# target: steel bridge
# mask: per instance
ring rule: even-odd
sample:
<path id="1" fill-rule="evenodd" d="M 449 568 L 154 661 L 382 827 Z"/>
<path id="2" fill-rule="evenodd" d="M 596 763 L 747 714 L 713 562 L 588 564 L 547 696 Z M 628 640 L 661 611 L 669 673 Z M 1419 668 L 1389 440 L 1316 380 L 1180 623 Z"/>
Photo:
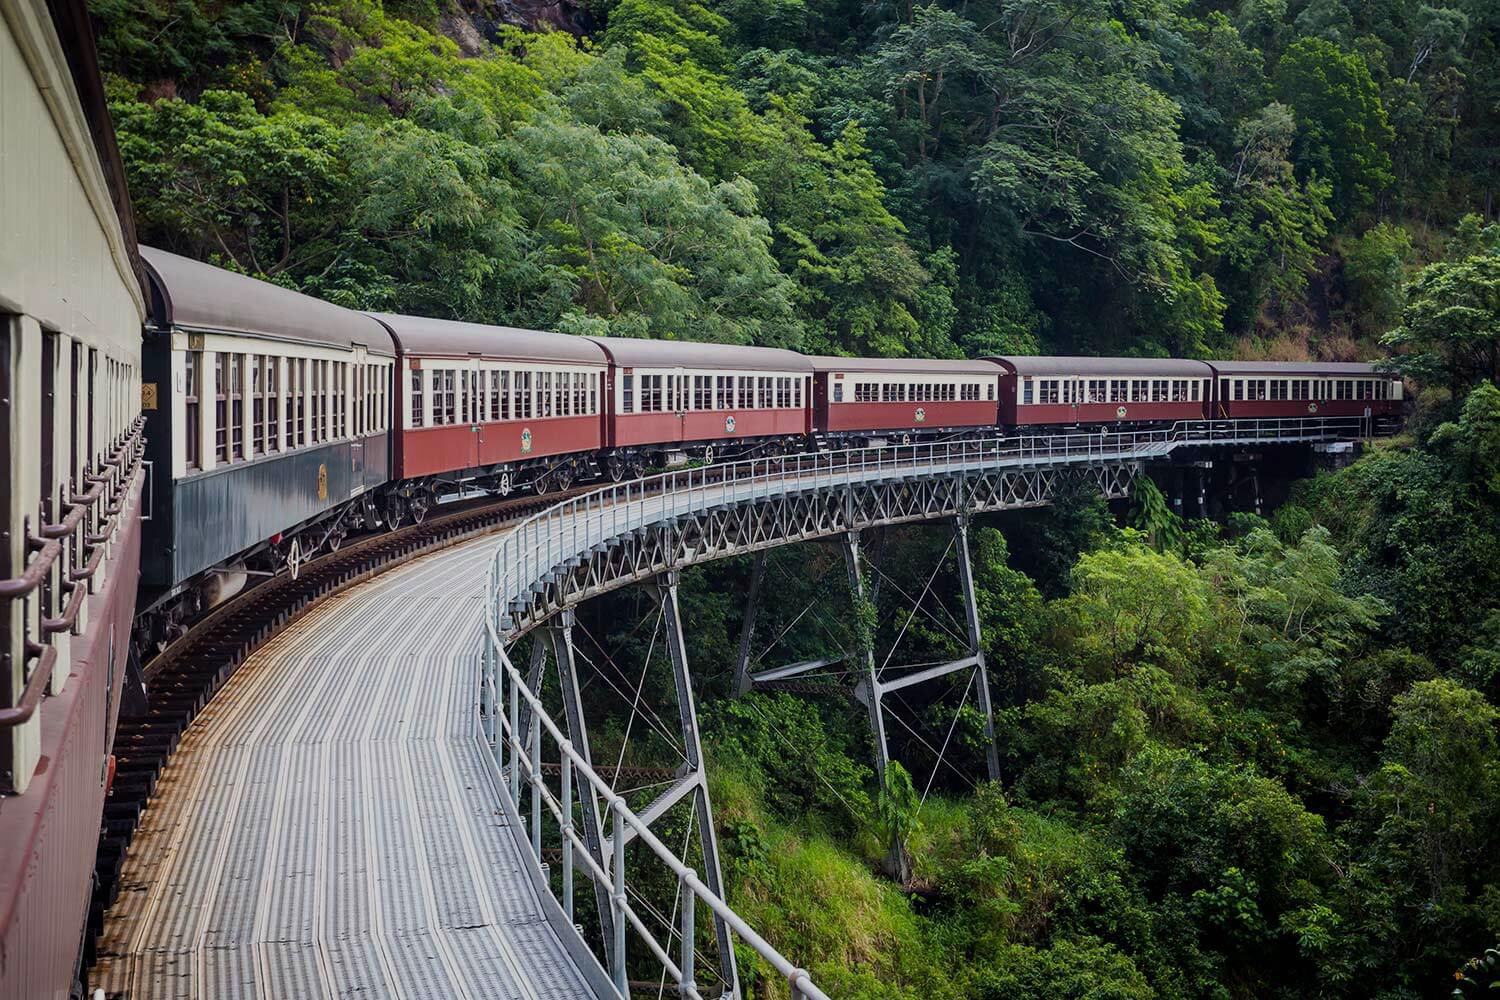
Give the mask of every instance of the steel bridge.
<path id="1" fill-rule="evenodd" d="M 1107 497 L 1122 497 L 1142 467 L 1181 450 L 1348 441 L 1366 434 L 1360 420 L 1193 423 L 1151 433 L 1005 438 L 780 457 L 692 469 L 602 488 L 566 501 L 510 528 L 500 541 L 469 542 L 354 587 L 295 624 L 248 660 L 183 739 L 127 860 L 126 892 L 105 928 L 99 982 L 126 995 L 284 995 L 624 997 L 643 987 L 629 971 L 656 970 L 649 987 L 684 997 L 740 996 L 736 941 L 801 999 L 826 997 L 810 977 L 759 936 L 726 902 L 677 590 L 680 570 L 708 561 L 823 538 L 844 548 L 851 591 L 864 595 L 861 531 L 888 524 L 953 521 L 970 648 L 952 661 L 903 672 L 877 669 L 869 649 L 855 663 L 882 770 L 886 761 L 883 698 L 911 685 L 968 670 L 990 715 L 966 539 L 968 518 L 977 513 L 1045 505 L 1067 476 L 1082 476 Z M 652 800 L 634 811 L 593 760 L 582 698 L 573 609 L 585 600 L 628 585 L 644 585 L 659 608 L 675 688 L 682 760 Z M 805 673 L 818 664 L 794 664 L 752 674 L 747 653 L 757 600 L 751 594 L 735 675 L 740 691 Z M 698 871 L 658 835 L 663 816 L 689 806 L 701 853 Z M 656 912 L 642 885 L 666 872 L 679 886 L 670 915 Z M 530 632 L 529 658 L 518 666 L 511 653 Z M 561 711 L 549 711 L 542 692 L 561 700 Z"/>
<path id="2" fill-rule="evenodd" d="M 951 519 L 955 528 L 969 645 L 966 656 L 894 677 L 876 669 L 872 649 L 863 650 L 858 697 L 868 710 L 882 780 L 888 759 L 883 696 L 963 669 L 975 672 L 989 743 L 987 762 L 992 779 L 999 769 L 967 540 L 967 521 L 973 514 L 1049 504 L 1063 476 L 1085 477 L 1107 498 L 1124 497 L 1143 466 L 1183 449 L 1217 449 L 1346 441 L 1370 435 L 1370 425 L 1357 417 L 1289 420 L 1182 422 L 1168 429 L 1122 433 L 1034 435 L 788 456 L 686 470 L 600 489 L 557 505 L 517 526 L 497 548 L 490 564 L 479 712 L 483 737 L 504 777 L 501 788 L 512 829 L 538 865 L 538 886 L 550 886 L 546 844 L 553 838 L 561 844 L 563 921 L 573 924 L 576 870 L 594 883 L 599 928 L 615 993 L 629 995 L 628 940 L 631 930 L 683 997 L 702 997 L 695 979 L 695 906 L 710 909 L 719 959 L 720 989 L 740 996 L 732 939 L 738 936 L 786 980 L 793 998 L 824 996 L 806 974 L 769 946 L 726 904 L 677 592 L 678 572 L 692 565 L 798 542 L 836 538 L 843 544 L 851 592 L 865 598 L 859 533 L 878 526 Z M 671 786 L 636 813 L 595 770 L 581 698 L 573 636 L 573 609 L 583 601 L 631 584 L 645 584 L 660 607 L 672 666 L 685 760 Z M 677 931 L 662 942 L 629 898 L 625 847 L 637 839 L 679 879 Z M 684 801 L 693 803 L 705 871 L 695 872 L 651 831 L 653 823 Z M 751 674 L 747 662 L 762 567 L 757 562 L 736 669 L 737 689 L 787 679 L 825 664 L 820 660 Z M 539 697 L 548 646 L 555 664 L 566 726 L 556 724 Z M 509 650 L 526 632 L 543 628 L 547 642 L 535 642 L 525 676 L 512 661 Z M 551 786 L 544 759 L 558 760 L 556 791 Z"/>

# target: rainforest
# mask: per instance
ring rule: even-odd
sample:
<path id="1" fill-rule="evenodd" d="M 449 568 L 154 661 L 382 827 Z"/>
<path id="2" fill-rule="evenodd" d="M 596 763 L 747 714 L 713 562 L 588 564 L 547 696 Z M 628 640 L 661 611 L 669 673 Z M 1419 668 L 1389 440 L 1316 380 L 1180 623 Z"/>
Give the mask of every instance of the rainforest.
<path id="1" fill-rule="evenodd" d="M 891 775 L 877 788 L 864 712 L 840 692 L 840 656 L 863 644 L 902 663 L 952 657 L 958 645 L 951 532 L 931 526 L 888 531 L 870 552 L 883 586 L 866 606 L 850 599 L 838 548 L 811 544 L 772 555 L 757 655 L 772 663 L 827 658 L 826 691 L 757 692 L 735 699 L 732 673 L 751 564 L 732 560 L 687 573 L 682 592 L 731 904 L 834 996 L 853 998 L 1171 998 L 1496 996 L 1500 936 L 1500 0 L 977 0 L 926 4 L 885 0 L 91 0 L 100 57 L 142 241 L 357 308 L 560 331 L 779 346 L 814 353 L 924 358 L 1046 353 L 1382 361 L 1406 377 L 1413 406 L 1403 435 L 1366 444 L 1354 464 L 1301 479 L 1274 508 L 1183 519 L 1146 477 L 1115 507 L 1075 483 L 1049 509 L 979 518 L 971 539 L 1002 776 L 986 781 L 982 718 L 962 680 L 898 704 Z M 602 654 L 589 698 L 601 757 L 649 767 L 659 747 L 629 732 L 628 683 L 663 705 L 672 698 L 641 598 L 618 593 L 579 612 Z M 746 952 L 740 959 L 756 997 L 784 988 Z M 894 833 L 910 859 L 893 878 L 886 851 Z"/>

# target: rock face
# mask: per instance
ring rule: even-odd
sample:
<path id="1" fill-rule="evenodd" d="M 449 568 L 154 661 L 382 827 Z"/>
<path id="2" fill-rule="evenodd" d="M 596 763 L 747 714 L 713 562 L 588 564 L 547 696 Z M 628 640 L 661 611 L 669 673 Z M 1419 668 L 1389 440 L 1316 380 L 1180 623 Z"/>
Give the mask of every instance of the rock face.
<path id="1" fill-rule="evenodd" d="M 484 41 L 497 42 L 502 27 L 518 27 L 530 30 L 562 30 L 579 37 L 592 33 L 598 23 L 580 0 L 454 0 L 453 4 L 440 20 L 440 30 L 455 41 L 465 55 L 474 56 L 482 52 Z"/>

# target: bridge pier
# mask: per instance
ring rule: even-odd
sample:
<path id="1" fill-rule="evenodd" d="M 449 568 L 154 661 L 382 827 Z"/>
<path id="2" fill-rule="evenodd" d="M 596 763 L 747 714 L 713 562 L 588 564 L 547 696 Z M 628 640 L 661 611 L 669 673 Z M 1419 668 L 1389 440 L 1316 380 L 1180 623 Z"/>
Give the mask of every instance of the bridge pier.
<path id="1" fill-rule="evenodd" d="M 564 609 L 557 614 L 554 622 L 548 626 L 547 635 L 557 666 L 569 738 L 574 748 L 592 769 L 593 763 L 586 721 L 583 710 L 572 634 L 575 618 L 573 609 Z M 597 791 L 585 780 L 579 783 L 578 794 L 585 845 L 594 863 L 607 872 L 611 855 L 605 840 Z M 615 915 L 608 893 L 595 882 L 593 890 L 602 938 L 606 943 L 614 939 Z M 534 643 L 532 661 L 533 675 L 527 679 L 536 694 L 540 689 L 540 672 L 537 666 L 539 659 L 545 657 L 545 650 L 539 637 Z M 573 904 L 570 898 L 565 904 L 570 914 Z"/>
<path id="2" fill-rule="evenodd" d="M 710 890 L 722 899 L 727 897 L 722 871 L 702 749 L 700 732 L 678 600 L 678 572 L 670 569 L 652 582 L 649 589 L 663 610 L 665 636 L 672 664 L 673 677 L 686 762 L 678 781 L 638 814 L 648 825 L 689 794 L 693 799 L 703 863 L 702 877 Z M 731 932 L 727 923 L 715 912 L 713 919 L 720 958 L 720 972 L 735 1000 L 741 996 Z M 627 844 L 634 831 L 628 831 L 625 836 Z"/>

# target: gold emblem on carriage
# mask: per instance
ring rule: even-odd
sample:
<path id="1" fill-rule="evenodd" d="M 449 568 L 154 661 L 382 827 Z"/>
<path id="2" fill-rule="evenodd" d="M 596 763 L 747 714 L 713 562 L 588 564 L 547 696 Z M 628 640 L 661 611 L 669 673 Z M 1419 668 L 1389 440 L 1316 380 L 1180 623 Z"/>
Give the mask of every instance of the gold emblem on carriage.
<path id="1" fill-rule="evenodd" d="M 318 469 L 317 482 L 317 496 L 319 501 L 327 501 L 329 496 L 328 491 L 328 474 L 326 464 L 320 464 Z"/>
<path id="2" fill-rule="evenodd" d="M 523 428 L 520 439 L 521 454 L 529 454 L 532 450 L 532 434 L 529 428 Z"/>
<path id="3" fill-rule="evenodd" d="M 725 420 L 725 429 L 726 433 L 734 433 L 736 425 L 736 418 L 732 415 L 728 415 Z"/>
<path id="4" fill-rule="evenodd" d="M 1127 408 L 1124 406 L 1118 406 L 1116 412 L 1117 418 L 1122 419 L 1126 417 L 1127 413 Z"/>
<path id="5" fill-rule="evenodd" d="M 915 422 L 920 423 L 925 422 L 926 416 L 925 408 L 920 407 L 916 409 L 914 416 Z"/>
<path id="6" fill-rule="evenodd" d="M 1316 402 L 1309 402 L 1307 409 L 1309 413 L 1316 413 L 1318 410 L 1318 406 Z"/>

